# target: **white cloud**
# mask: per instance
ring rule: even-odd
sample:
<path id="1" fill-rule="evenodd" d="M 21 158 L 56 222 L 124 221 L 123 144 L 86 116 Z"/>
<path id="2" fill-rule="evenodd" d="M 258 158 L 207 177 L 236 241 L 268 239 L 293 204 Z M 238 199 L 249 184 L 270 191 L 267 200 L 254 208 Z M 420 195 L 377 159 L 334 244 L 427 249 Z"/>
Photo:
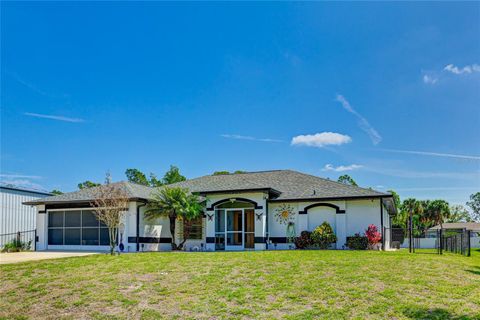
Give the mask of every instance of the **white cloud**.
<path id="1" fill-rule="evenodd" d="M 432 75 L 427 75 L 426 73 L 423 77 L 423 79 L 424 83 L 433 85 L 437 83 L 438 82 L 438 78 Z"/>
<path id="2" fill-rule="evenodd" d="M 9 186 L 13 186 L 22 188 L 40 190 L 45 190 L 45 188 L 39 184 L 28 179 L 0 179 L 0 184 Z"/>
<path id="3" fill-rule="evenodd" d="M 447 64 L 449 65 L 445 66 L 443 70 L 446 71 L 450 72 L 457 75 L 466 73 L 469 74 L 473 73 L 474 72 L 480 72 L 480 65 L 477 64 L 467 65 L 462 68 L 460 68 L 452 64 Z"/>
<path id="4" fill-rule="evenodd" d="M 231 139 L 246 140 L 254 141 L 267 142 L 284 142 L 284 141 L 276 139 L 264 138 L 257 138 L 250 136 L 246 136 L 234 134 L 222 134 L 221 136 L 225 138 Z"/>
<path id="5" fill-rule="evenodd" d="M 32 117 L 49 119 L 54 120 L 60 121 L 77 123 L 84 122 L 84 119 L 78 118 L 71 118 L 63 116 L 53 115 L 39 114 L 35 113 L 25 112 L 24 115 Z"/>
<path id="6" fill-rule="evenodd" d="M 0 174 L 0 180 L 1 178 L 14 179 L 22 178 L 31 179 L 40 179 L 43 177 L 33 175 L 29 175 L 13 174 Z"/>
<path id="7" fill-rule="evenodd" d="M 421 155 L 439 157 L 454 158 L 468 160 L 480 160 L 480 156 L 463 155 L 457 154 L 452 154 L 433 152 L 418 151 L 406 150 L 386 149 L 379 149 L 381 150 L 389 152 L 400 153 L 410 154 Z"/>
<path id="8" fill-rule="evenodd" d="M 374 145 L 377 145 L 380 141 L 381 143 L 382 138 L 378 132 L 370 125 L 366 118 L 365 118 L 355 110 L 354 109 L 346 99 L 345 97 L 337 93 L 336 100 L 341 103 L 344 109 L 353 114 L 357 117 L 359 126 L 363 131 L 367 133 L 371 140 Z"/>
<path id="9" fill-rule="evenodd" d="M 330 171 L 339 172 L 350 171 L 359 169 L 363 167 L 362 165 L 353 164 L 349 165 L 346 166 L 342 165 L 336 167 L 331 164 L 326 164 L 322 170 L 323 171 Z"/>
<path id="10" fill-rule="evenodd" d="M 301 135 L 293 137 L 291 141 L 291 145 L 300 145 L 321 148 L 330 145 L 339 145 L 351 142 L 353 140 L 349 137 L 350 136 L 332 132 L 324 132 L 320 133 L 317 133 L 313 135 Z"/>

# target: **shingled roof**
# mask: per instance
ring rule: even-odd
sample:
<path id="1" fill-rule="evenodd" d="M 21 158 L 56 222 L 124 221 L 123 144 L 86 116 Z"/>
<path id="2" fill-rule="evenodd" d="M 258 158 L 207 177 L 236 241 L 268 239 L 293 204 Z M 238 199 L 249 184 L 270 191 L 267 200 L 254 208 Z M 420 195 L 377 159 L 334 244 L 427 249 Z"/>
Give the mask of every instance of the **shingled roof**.
<path id="1" fill-rule="evenodd" d="M 97 190 L 100 187 L 94 187 L 90 188 L 87 188 L 76 191 L 39 199 L 31 201 L 25 202 L 23 203 L 29 205 L 44 204 L 64 203 L 85 202 L 89 202 L 93 200 Z M 121 189 L 125 191 L 129 198 L 133 200 L 138 199 L 150 199 L 150 194 L 154 189 L 150 187 L 137 184 L 125 181 L 121 181 L 112 184 L 118 185 Z"/>
<path id="2" fill-rule="evenodd" d="M 203 194 L 227 192 L 234 191 L 249 191 L 262 190 L 271 192 L 275 200 L 324 199 L 344 198 L 387 197 L 391 195 L 370 189 L 352 186 L 311 175 L 291 170 L 274 170 L 269 171 L 252 172 L 223 175 L 210 175 L 188 180 L 170 185 L 187 188 L 192 192 Z"/>
<path id="3" fill-rule="evenodd" d="M 223 175 L 209 175 L 169 185 L 171 187 L 180 187 L 189 189 L 189 191 L 203 195 L 214 193 L 228 193 L 254 191 L 261 191 L 268 192 L 275 201 L 288 200 L 339 199 L 372 198 L 390 197 L 392 195 L 373 190 L 344 184 L 291 170 L 275 170 L 271 171 L 252 172 Z M 90 188 L 28 202 L 24 204 L 58 203 L 67 202 L 89 202 L 95 193 L 95 188 Z M 128 182 L 116 182 L 123 188 L 132 199 L 150 199 L 153 188 Z"/>

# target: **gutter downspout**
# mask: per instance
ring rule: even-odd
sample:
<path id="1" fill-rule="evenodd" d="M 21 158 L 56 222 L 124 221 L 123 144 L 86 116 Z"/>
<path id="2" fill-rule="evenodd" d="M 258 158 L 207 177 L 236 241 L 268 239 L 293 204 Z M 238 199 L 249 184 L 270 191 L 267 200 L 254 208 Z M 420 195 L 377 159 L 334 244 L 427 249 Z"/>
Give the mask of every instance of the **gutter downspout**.
<path id="1" fill-rule="evenodd" d="M 385 250 L 385 231 L 383 219 L 383 204 L 382 199 L 379 199 L 380 203 L 380 207 L 381 221 L 382 239 L 382 250 Z"/>
<path id="2" fill-rule="evenodd" d="M 136 219 L 136 251 L 139 252 L 140 245 L 139 240 L 139 231 L 140 213 L 140 208 L 146 206 L 146 205 L 145 201 L 144 203 L 139 203 L 141 204 L 137 205 Z"/>

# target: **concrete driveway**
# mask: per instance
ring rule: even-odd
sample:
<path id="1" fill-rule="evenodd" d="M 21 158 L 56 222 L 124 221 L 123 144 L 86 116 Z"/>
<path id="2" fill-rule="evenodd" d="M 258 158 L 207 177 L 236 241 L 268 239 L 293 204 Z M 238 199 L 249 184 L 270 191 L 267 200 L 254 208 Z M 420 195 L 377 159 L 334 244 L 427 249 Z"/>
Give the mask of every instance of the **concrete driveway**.
<path id="1" fill-rule="evenodd" d="M 8 264 L 24 262 L 29 261 L 34 261 L 48 259 L 53 259 L 69 257 L 87 256 L 88 255 L 98 254 L 101 252 L 86 252 L 64 251 L 38 251 L 34 252 L 28 252 L 6 253 L 0 253 L 0 264 Z"/>

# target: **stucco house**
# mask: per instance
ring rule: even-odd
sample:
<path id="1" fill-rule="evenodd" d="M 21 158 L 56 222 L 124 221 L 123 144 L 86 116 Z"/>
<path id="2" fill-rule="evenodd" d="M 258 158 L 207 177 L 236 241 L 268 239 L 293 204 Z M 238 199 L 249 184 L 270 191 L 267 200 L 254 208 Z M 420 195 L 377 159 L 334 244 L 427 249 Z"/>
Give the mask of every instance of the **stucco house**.
<path id="1" fill-rule="evenodd" d="M 203 250 L 210 251 L 233 250 L 261 250 L 286 249 L 291 247 L 290 239 L 305 230 L 311 231 L 326 220 L 331 225 L 338 239 L 334 248 L 343 249 L 348 236 L 364 232 L 368 225 L 373 224 L 382 232 L 390 227 L 390 216 L 395 213 L 391 194 L 343 184 L 326 179 L 290 170 L 274 170 L 224 175 L 210 175 L 184 181 L 170 186 L 186 188 L 191 192 L 203 196 L 206 202 L 204 215 L 193 223 L 192 231 L 186 243 L 186 250 Z M 84 189 L 78 191 L 26 202 L 24 204 L 37 206 L 37 249 L 108 250 L 108 231 L 94 217 L 89 204 L 92 199 L 93 189 Z M 144 219 L 144 213 L 148 202 L 152 196 L 153 188 L 126 182 L 117 182 L 130 196 L 130 204 L 124 222 L 120 229 L 120 242 L 124 244 L 126 252 L 171 250 L 171 237 L 168 218 L 162 218 L 152 221 Z M 182 223 L 177 220 L 177 241 L 183 240 Z M 384 248 L 390 248 L 388 230 L 382 243 Z"/>

